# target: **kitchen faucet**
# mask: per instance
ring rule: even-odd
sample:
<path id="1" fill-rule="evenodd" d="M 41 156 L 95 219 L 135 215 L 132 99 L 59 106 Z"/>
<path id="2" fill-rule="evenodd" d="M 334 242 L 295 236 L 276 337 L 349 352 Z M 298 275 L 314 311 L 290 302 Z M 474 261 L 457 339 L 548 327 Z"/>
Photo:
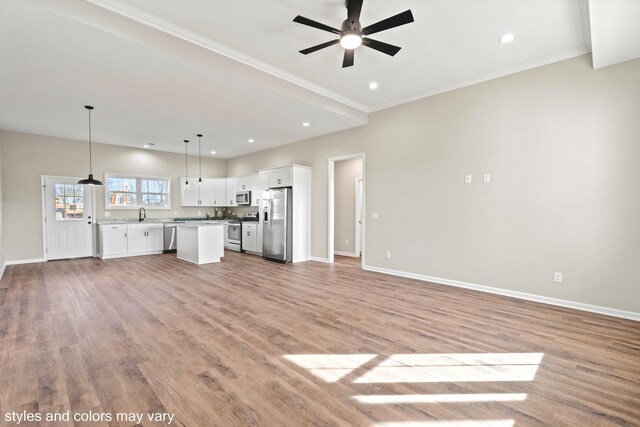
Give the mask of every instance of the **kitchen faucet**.
<path id="1" fill-rule="evenodd" d="M 146 219 L 146 211 L 144 207 L 141 207 L 139 210 L 139 222 L 145 221 L 143 220 Z"/>

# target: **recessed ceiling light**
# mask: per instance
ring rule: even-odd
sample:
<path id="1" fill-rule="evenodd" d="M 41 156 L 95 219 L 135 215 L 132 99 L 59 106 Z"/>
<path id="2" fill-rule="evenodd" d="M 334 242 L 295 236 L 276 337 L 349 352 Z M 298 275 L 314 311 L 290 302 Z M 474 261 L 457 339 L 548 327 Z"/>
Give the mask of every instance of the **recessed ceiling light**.
<path id="1" fill-rule="evenodd" d="M 144 146 L 143 144 L 143 148 L 149 148 L 149 145 L 145 144 Z"/>
<path id="2" fill-rule="evenodd" d="M 311 126 L 310 125 L 310 123 L 308 122 L 304 122 L 303 121 L 302 126 L 307 127 Z"/>
<path id="3" fill-rule="evenodd" d="M 504 35 L 500 37 L 499 42 L 503 44 L 507 44 L 512 42 L 515 40 L 516 36 L 512 33 L 505 33 Z"/>
<path id="4" fill-rule="evenodd" d="M 374 81 L 369 83 L 369 89 L 374 90 L 378 88 L 378 83 Z"/>
<path id="5" fill-rule="evenodd" d="M 248 139 L 249 144 L 250 143 L 254 143 L 256 141 L 253 139 Z"/>
<path id="6" fill-rule="evenodd" d="M 216 151 L 211 151 L 211 154 L 216 154 Z"/>

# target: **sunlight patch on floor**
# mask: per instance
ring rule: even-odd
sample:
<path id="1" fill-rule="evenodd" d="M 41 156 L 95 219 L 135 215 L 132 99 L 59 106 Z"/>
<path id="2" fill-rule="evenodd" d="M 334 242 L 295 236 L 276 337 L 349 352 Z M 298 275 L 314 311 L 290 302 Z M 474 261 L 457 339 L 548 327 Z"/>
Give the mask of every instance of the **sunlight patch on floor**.
<path id="1" fill-rule="evenodd" d="M 384 361 L 355 380 L 354 383 L 401 383 L 446 382 L 483 382 L 506 381 L 533 381 L 544 353 L 467 353 L 465 354 L 399 354 L 391 356 Z"/>
<path id="2" fill-rule="evenodd" d="M 286 359 L 307 370 L 315 376 L 326 382 L 332 383 L 338 381 L 358 368 L 376 357 L 376 354 L 347 354 L 343 355 L 337 354 L 302 354 L 298 355 L 284 355 Z"/>
<path id="3" fill-rule="evenodd" d="M 422 394 L 400 395 L 358 395 L 351 397 L 360 403 L 367 404 L 403 404 L 426 403 L 474 402 L 496 402 L 519 401 L 523 401 L 527 398 L 527 393 L 499 393 L 497 394 Z"/>

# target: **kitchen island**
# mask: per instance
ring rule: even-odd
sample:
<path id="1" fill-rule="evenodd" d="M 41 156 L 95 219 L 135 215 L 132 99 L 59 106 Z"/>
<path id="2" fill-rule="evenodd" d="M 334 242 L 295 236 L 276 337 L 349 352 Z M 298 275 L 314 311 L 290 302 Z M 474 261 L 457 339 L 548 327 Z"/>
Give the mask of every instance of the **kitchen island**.
<path id="1" fill-rule="evenodd" d="M 177 227 L 178 236 L 177 251 L 177 258 L 183 260 L 197 264 L 202 264 L 220 262 L 220 258 L 224 256 L 224 225 L 221 223 L 198 223 L 194 224 L 182 224 Z"/>

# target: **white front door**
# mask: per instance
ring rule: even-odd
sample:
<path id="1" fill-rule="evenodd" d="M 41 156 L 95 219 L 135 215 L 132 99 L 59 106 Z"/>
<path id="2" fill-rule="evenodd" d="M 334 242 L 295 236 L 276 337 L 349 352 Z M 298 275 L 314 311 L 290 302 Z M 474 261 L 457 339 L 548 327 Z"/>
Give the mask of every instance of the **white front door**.
<path id="1" fill-rule="evenodd" d="M 93 211 L 92 191 L 89 185 L 77 185 L 78 178 L 44 178 L 45 201 L 46 255 L 46 260 L 87 257 L 93 256 L 93 224 L 94 220 Z"/>

